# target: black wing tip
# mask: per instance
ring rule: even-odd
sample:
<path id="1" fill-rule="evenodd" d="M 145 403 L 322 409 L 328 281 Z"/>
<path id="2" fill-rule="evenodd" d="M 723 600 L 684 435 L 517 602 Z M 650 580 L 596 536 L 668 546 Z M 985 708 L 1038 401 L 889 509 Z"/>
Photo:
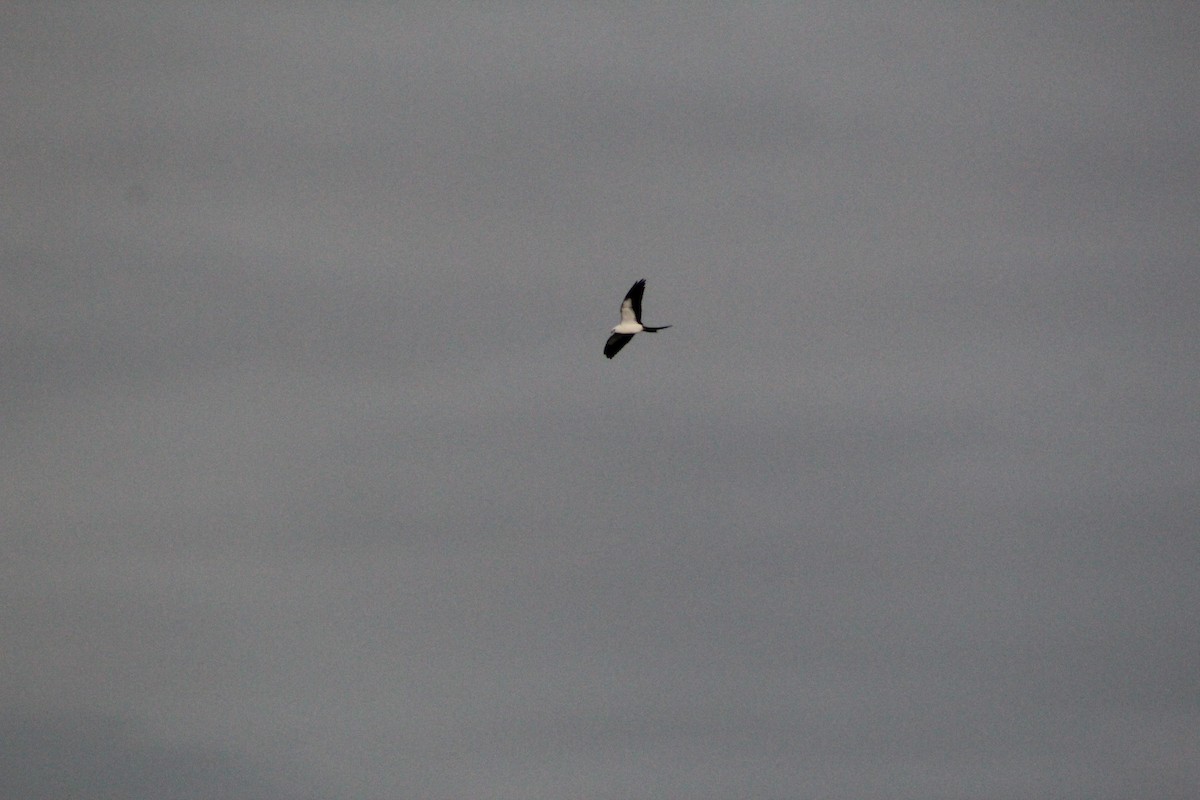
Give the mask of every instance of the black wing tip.
<path id="1" fill-rule="evenodd" d="M 634 314 L 636 320 L 640 322 L 642 309 L 641 306 L 646 280 L 642 279 L 635 282 L 627 294 L 626 299 L 631 303 Z"/>

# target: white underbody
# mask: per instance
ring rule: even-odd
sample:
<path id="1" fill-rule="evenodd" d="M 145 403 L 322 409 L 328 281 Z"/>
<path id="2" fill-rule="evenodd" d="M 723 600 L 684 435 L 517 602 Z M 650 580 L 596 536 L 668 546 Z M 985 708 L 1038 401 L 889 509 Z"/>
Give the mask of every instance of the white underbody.
<path id="1" fill-rule="evenodd" d="M 644 326 L 639 322 L 634 312 L 631 299 L 626 298 L 621 305 L 620 313 L 621 319 L 617 326 L 614 327 L 611 332 L 617 334 L 635 334 L 644 330 Z"/>

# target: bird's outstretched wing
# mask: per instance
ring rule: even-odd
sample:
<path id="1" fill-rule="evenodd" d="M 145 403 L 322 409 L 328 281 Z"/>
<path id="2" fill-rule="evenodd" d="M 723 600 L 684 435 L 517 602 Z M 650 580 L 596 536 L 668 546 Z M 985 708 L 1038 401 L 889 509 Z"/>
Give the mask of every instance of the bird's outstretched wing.
<path id="1" fill-rule="evenodd" d="M 640 323 L 642 311 L 642 299 L 646 281 L 643 279 L 635 282 L 624 299 L 621 306 L 621 322 L 625 322 L 636 321 Z"/>
<path id="2" fill-rule="evenodd" d="M 632 339 L 634 334 L 625 334 L 613 333 L 606 342 L 604 349 L 604 354 L 607 358 L 611 359 Z"/>

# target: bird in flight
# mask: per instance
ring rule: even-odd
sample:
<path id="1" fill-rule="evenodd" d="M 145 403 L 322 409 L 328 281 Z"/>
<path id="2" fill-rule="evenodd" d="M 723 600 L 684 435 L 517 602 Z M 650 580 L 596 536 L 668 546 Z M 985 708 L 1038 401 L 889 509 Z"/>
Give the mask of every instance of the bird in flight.
<path id="1" fill-rule="evenodd" d="M 641 309 L 642 298 L 646 281 L 642 279 L 634 283 L 622 302 L 620 312 L 620 322 L 613 328 L 604 348 L 604 355 L 611 360 L 633 337 L 638 332 L 654 332 L 671 327 L 670 325 L 655 327 L 644 326 L 641 321 Z"/>

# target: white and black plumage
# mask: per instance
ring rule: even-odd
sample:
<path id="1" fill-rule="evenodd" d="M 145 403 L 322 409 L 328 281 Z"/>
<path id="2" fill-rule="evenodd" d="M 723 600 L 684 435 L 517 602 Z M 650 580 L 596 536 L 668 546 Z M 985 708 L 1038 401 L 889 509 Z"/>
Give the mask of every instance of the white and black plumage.
<path id="1" fill-rule="evenodd" d="M 604 355 L 611 360 L 638 332 L 654 332 L 671 327 L 670 325 L 655 327 L 644 326 L 641 321 L 641 303 L 646 281 L 642 279 L 635 282 L 622 302 L 620 312 L 621 318 L 619 324 L 613 328 L 604 348 Z"/>

